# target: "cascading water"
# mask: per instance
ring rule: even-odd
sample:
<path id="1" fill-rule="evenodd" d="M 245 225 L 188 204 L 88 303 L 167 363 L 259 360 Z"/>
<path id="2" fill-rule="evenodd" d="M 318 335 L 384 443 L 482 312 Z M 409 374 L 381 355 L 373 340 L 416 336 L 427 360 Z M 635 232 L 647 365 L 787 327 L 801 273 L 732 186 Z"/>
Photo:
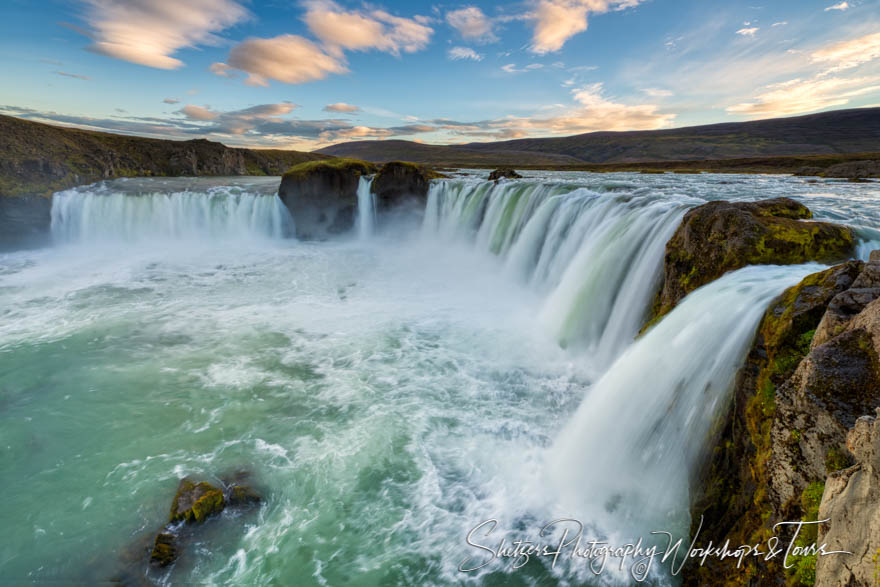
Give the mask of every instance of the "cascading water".
<path id="1" fill-rule="evenodd" d="M 588 512 L 596 526 L 632 538 L 649 535 L 652 530 L 676 530 L 680 536 L 687 536 L 687 515 L 690 475 L 698 459 L 704 454 L 706 441 L 721 406 L 725 405 L 735 375 L 749 348 L 756 328 L 769 302 L 780 292 L 822 266 L 802 265 L 794 266 L 755 266 L 732 272 L 690 294 L 669 315 L 626 350 L 591 389 L 550 450 L 549 471 L 569 512 Z"/>
<path id="2" fill-rule="evenodd" d="M 430 189 L 425 220 L 425 233 L 468 239 L 478 248 L 500 256 L 508 273 L 529 284 L 546 296 L 540 317 L 562 346 L 583 346 L 601 369 L 632 340 L 642 324 L 660 275 L 665 244 L 676 228 L 688 205 L 695 202 L 690 197 L 659 198 L 649 193 L 602 194 L 582 188 L 535 182 L 503 182 L 499 184 L 459 180 L 437 183 Z"/>
<path id="3" fill-rule="evenodd" d="M 372 177 L 368 177 L 360 176 L 357 192 L 358 220 L 358 232 L 361 240 L 369 239 L 373 234 L 375 230 L 376 207 L 374 198 L 371 192 Z"/>
<path id="4" fill-rule="evenodd" d="M 51 230 L 54 241 L 60 243 L 81 243 L 106 240 L 121 241 L 135 241 L 151 239 L 213 238 L 233 239 L 250 238 L 280 238 L 293 235 L 293 219 L 277 195 L 250 191 L 245 187 L 220 186 L 191 190 L 183 186 L 173 191 L 150 191 L 141 187 L 142 181 L 129 183 L 117 181 L 71 189 L 57 193 L 53 197 L 51 213 Z"/>

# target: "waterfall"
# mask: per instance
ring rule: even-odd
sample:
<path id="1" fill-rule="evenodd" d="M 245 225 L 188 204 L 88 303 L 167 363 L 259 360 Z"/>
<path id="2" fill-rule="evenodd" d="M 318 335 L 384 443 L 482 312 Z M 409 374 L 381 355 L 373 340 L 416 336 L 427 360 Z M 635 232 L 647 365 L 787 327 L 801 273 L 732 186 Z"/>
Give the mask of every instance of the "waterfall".
<path id="1" fill-rule="evenodd" d="M 358 220 L 358 228 L 359 236 L 363 241 L 373 235 L 375 228 L 376 208 L 374 199 L 371 190 L 372 178 L 360 176 L 357 192 Z"/>
<path id="2" fill-rule="evenodd" d="M 562 346 L 582 346 L 596 363 L 605 365 L 631 342 L 641 326 L 660 278 L 665 244 L 674 232 L 687 208 L 697 202 L 689 197 L 660 197 L 645 191 L 632 193 L 600 193 L 568 185 L 520 181 L 495 184 L 483 181 L 454 180 L 434 183 L 430 189 L 423 230 L 426 235 L 469 241 L 478 249 L 500 257 L 507 272 L 544 294 L 544 303 L 539 315 Z"/>
<path id="3" fill-rule="evenodd" d="M 196 191 L 133 192 L 116 181 L 60 191 L 53 196 L 51 215 L 51 230 L 54 241 L 61 243 L 105 241 L 136 241 L 154 238 L 280 238 L 294 234 L 292 217 L 277 195 L 251 193 L 239 188 L 228 186 L 211 187 Z"/>
<path id="4" fill-rule="evenodd" d="M 686 536 L 690 473 L 705 449 L 706 439 L 719 410 L 728 398 L 736 372 L 744 360 L 758 324 L 769 302 L 787 287 L 821 268 L 814 264 L 791 266 L 754 266 L 732 272 L 692 293 L 656 326 L 629 347 L 587 393 L 586 397 L 550 450 L 549 474 L 563 497 L 564 506 L 582 512 L 586 506 L 599 526 L 646 536 L 652 530 L 676 530 Z"/>

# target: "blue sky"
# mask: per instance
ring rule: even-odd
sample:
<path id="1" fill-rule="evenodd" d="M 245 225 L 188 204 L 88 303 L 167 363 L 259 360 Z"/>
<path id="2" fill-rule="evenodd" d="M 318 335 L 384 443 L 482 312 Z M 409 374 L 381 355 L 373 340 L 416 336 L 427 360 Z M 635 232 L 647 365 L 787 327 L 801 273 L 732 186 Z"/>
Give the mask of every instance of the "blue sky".
<path id="1" fill-rule="evenodd" d="M 181 139 L 205 137 L 231 145 L 307 149 L 349 140 L 395 138 L 445 144 L 575 134 L 600 130 L 643 130 L 801 114 L 831 109 L 880 105 L 880 0 L 777 0 L 771 1 L 669 0 L 538 0 L 456 3 L 251 0 L 5 0 L 0 21 L 0 112 L 26 118 L 115 132 Z"/>

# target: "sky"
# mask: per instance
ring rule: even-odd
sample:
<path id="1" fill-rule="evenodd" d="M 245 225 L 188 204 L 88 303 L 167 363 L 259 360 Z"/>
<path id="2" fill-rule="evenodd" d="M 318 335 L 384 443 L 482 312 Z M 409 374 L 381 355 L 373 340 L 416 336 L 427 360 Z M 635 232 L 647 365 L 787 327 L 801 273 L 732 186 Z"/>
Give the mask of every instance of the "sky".
<path id="1" fill-rule="evenodd" d="M 577 134 L 596 131 L 647 130 L 796 115 L 842 108 L 880 106 L 880 0 L 528 0 L 505 2 L 439 3 L 397 0 L 354 2 L 343 0 L 4 0 L 0 13 L 0 113 L 46 122 L 113 132 L 176 139 L 206 138 L 236 146 L 313 150 L 339 142 L 374 139 L 403 139 L 440 145 Z"/>

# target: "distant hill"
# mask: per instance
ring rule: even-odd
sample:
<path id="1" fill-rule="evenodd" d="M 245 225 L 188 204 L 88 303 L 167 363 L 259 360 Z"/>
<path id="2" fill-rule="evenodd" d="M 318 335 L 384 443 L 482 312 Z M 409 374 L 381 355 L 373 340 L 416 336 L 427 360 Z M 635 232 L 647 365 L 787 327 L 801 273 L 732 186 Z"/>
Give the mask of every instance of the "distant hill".
<path id="1" fill-rule="evenodd" d="M 247 175 L 280 175 L 290 167 L 304 161 L 327 158 L 327 155 L 284 150 L 255 150 L 231 148 L 219 143 L 205 140 L 175 141 L 121 135 L 56 126 L 0 115 L 0 196 L 48 195 L 52 192 L 78 185 L 116 177 L 148 176 Z"/>
<path id="2" fill-rule="evenodd" d="M 597 132 L 558 138 L 523 139 L 498 142 L 443 146 L 428 145 L 404 141 L 362 141 L 338 144 L 316 151 L 323 154 L 360 158 L 377 162 L 399 159 L 440 166 L 477 166 L 512 165 L 516 166 L 567 165 L 560 157 L 565 157 L 569 165 L 607 163 L 620 163 L 818 155 L 832 155 L 880 151 L 880 107 L 827 112 L 803 116 L 734 123 L 726 123 L 655 131 Z"/>

